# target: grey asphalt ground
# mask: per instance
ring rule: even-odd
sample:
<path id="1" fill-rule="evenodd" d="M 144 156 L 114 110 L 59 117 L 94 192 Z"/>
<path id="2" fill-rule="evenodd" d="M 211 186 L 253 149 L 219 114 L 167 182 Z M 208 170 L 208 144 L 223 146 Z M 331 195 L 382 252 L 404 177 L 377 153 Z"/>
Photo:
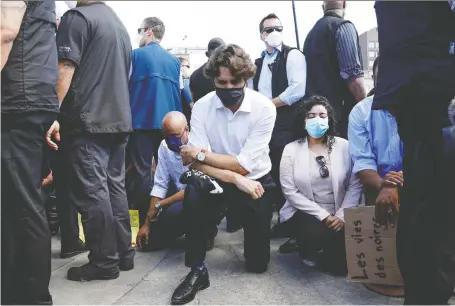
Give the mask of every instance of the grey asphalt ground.
<path id="1" fill-rule="evenodd" d="M 211 285 L 208 289 L 199 292 L 192 304 L 279 304 L 339 304 L 346 305 L 350 304 L 363 305 L 369 304 L 398 305 L 403 303 L 403 299 L 386 297 L 372 292 L 360 284 L 350 283 L 346 278 L 330 276 L 304 266 L 296 254 L 280 254 L 277 247 L 287 239 L 272 239 L 271 261 L 267 273 L 260 275 L 246 273 L 244 269 L 243 246 L 243 230 L 233 234 L 226 233 L 223 220 L 215 244 L 215 248 L 207 254 L 206 263 L 209 270 Z M 118 279 L 108 281 L 74 282 L 66 279 L 67 270 L 71 267 L 81 265 L 87 262 L 87 253 L 68 259 L 59 259 L 60 243 L 59 237 L 53 237 L 51 293 L 55 304 L 124 305 L 169 304 L 172 293 L 189 271 L 184 265 L 183 239 L 178 240 L 172 248 L 152 253 L 136 253 L 134 270 L 121 273 Z"/>

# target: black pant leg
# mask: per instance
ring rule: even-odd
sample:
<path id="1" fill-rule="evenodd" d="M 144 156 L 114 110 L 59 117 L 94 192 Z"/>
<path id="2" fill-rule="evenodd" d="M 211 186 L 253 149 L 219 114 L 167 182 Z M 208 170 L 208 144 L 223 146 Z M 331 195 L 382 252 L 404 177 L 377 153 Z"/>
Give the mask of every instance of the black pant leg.
<path id="1" fill-rule="evenodd" d="M 42 164 L 44 154 L 45 134 L 52 123 L 56 118 L 56 114 L 50 113 L 32 113 L 34 114 L 2 115 L 1 143 L 2 179 L 2 229 L 1 233 L 2 237 L 2 293 L 1 297 L 2 303 L 35 304 L 49 299 L 49 284 L 51 273 L 51 237 L 46 215 L 45 205 L 41 196 Z"/>
<path id="2" fill-rule="evenodd" d="M 71 171 L 69 156 L 66 140 L 66 135 L 62 133 L 62 139 L 59 143 L 59 150 L 51 153 L 51 167 L 53 175 L 53 181 L 56 191 L 56 206 L 60 224 L 61 242 L 61 251 L 64 252 L 71 250 L 73 247 L 78 245 L 79 235 L 78 217 L 76 208 L 72 202 L 70 201 L 68 187 L 69 171 Z"/>
<path id="3" fill-rule="evenodd" d="M 422 109 L 418 102 L 414 108 L 400 111 L 397 118 L 401 137 L 404 143 L 403 171 L 406 182 L 400 196 L 400 213 L 398 222 L 397 243 L 397 253 L 399 265 L 404 280 L 405 290 L 405 304 L 446 304 L 452 293 L 455 275 L 455 225 L 453 221 L 455 210 L 453 203 L 453 180 L 446 176 L 446 171 L 442 156 L 442 135 L 441 130 L 447 122 L 447 110 L 446 105 L 439 106 L 435 104 L 430 111 Z M 437 97 L 432 97 L 433 101 L 438 101 Z"/>
<path id="4" fill-rule="evenodd" d="M 273 189 L 265 189 L 265 193 L 261 198 L 254 200 L 247 194 L 237 189 L 236 190 L 236 195 L 229 204 L 240 206 L 242 213 L 242 223 L 244 230 L 244 255 L 246 262 L 247 269 L 251 272 L 262 273 L 267 270 L 270 259 L 270 230 L 273 211 L 272 210 L 272 195 Z"/>
<path id="5" fill-rule="evenodd" d="M 276 186 L 273 191 L 273 203 L 276 207 L 278 212 L 284 205 L 286 201 L 281 188 L 280 177 L 280 166 L 282 155 L 284 150 L 284 146 L 277 146 L 270 144 L 270 151 L 269 155 L 271 160 L 272 166 L 271 174 Z"/>
<path id="6" fill-rule="evenodd" d="M 226 207 L 226 200 L 229 199 L 229 192 L 225 191 L 222 195 L 213 195 L 205 194 L 191 185 L 187 185 L 185 192 L 183 203 L 183 213 L 185 221 L 185 242 L 186 246 L 185 259 L 185 265 L 188 267 L 193 267 L 200 264 L 205 260 L 206 250 L 206 243 L 213 233 L 213 228 L 221 221 L 220 216 Z"/>
<path id="7" fill-rule="evenodd" d="M 324 241 L 326 233 L 326 227 L 323 223 L 313 216 L 301 211 L 296 211 L 291 220 L 294 228 L 294 233 L 296 238 L 299 245 L 299 253 L 301 258 L 314 260 L 317 252 L 323 249 L 324 245 Z"/>
<path id="8" fill-rule="evenodd" d="M 112 211 L 114 218 L 114 223 L 117 242 L 117 248 L 120 259 L 125 260 L 133 260 L 135 253 L 135 251 L 131 244 L 132 240 L 131 225 L 127 198 L 125 186 L 125 150 L 128 138 L 128 134 L 124 133 L 105 136 L 110 138 L 110 153 L 107 171 L 107 180 Z"/>
<path id="9" fill-rule="evenodd" d="M 345 244 L 344 229 L 336 232 L 326 227 L 323 243 L 323 254 L 324 264 L 329 271 L 337 274 L 338 275 L 343 275 L 347 273 L 347 268 L 346 249 Z"/>
<path id="10" fill-rule="evenodd" d="M 127 180 L 128 184 L 127 189 L 128 193 L 127 195 L 130 208 L 139 210 L 140 225 L 142 225 L 145 220 L 148 209 L 150 195 L 152 188 L 151 179 L 152 159 L 157 152 L 160 144 L 158 140 L 156 131 L 150 131 L 134 130 L 128 141 L 126 152 L 129 161 L 131 165 L 127 175 Z"/>
<path id="11" fill-rule="evenodd" d="M 69 154 L 72 168 L 71 175 L 69 182 L 69 195 L 71 200 L 81 214 L 85 231 L 86 245 L 90 252 L 88 257 L 91 263 L 101 268 L 112 268 L 118 266 L 117 245 L 116 234 L 108 184 L 108 180 L 107 171 L 110 158 L 110 143 L 106 139 L 107 135 L 97 134 L 80 133 L 71 136 L 69 140 Z"/>

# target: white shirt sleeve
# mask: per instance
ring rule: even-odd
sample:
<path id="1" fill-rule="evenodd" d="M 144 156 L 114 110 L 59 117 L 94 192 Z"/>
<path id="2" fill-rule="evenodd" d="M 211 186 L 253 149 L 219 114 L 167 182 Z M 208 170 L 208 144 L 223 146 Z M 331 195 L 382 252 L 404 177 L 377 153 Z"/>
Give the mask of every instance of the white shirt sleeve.
<path id="1" fill-rule="evenodd" d="M 259 120 L 253 124 L 253 127 L 251 131 L 248 135 L 247 139 L 237 158 L 238 161 L 241 166 L 250 173 L 254 171 L 261 163 L 264 150 L 268 150 L 270 141 L 276 118 L 276 108 L 273 106 L 265 106 L 263 109 Z"/>
<path id="2" fill-rule="evenodd" d="M 295 103 L 304 97 L 306 89 L 306 81 L 307 73 L 306 60 L 304 55 L 298 50 L 291 50 L 288 55 L 286 66 L 288 83 L 289 85 L 284 92 L 279 95 L 280 100 L 289 105 L 291 105 Z"/>
<path id="3" fill-rule="evenodd" d="M 195 147 L 203 149 L 209 149 L 209 142 L 205 126 L 205 122 L 207 119 L 207 111 L 208 109 L 206 105 L 205 100 L 199 100 L 197 104 L 196 102 L 193 107 L 192 112 L 190 124 L 191 130 L 189 134 L 189 139 L 188 144 Z"/>
<path id="4" fill-rule="evenodd" d="M 170 174 L 168 166 L 169 159 L 167 150 L 163 143 L 164 139 L 159 147 L 158 154 L 158 161 L 154 178 L 154 183 L 153 188 L 150 195 L 154 197 L 157 197 L 162 199 L 166 198 L 167 193 L 169 186 L 170 178 Z"/>

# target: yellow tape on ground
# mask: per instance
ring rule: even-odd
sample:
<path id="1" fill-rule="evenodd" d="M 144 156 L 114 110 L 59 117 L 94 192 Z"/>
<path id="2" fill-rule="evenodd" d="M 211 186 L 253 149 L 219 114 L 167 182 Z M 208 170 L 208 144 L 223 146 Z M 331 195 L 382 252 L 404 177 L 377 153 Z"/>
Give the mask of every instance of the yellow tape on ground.
<path id="1" fill-rule="evenodd" d="M 132 241 L 131 243 L 134 248 L 136 240 L 136 239 L 138 231 L 139 231 L 139 214 L 138 210 L 129 210 L 130 220 L 131 225 Z M 79 238 L 84 242 L 85 242 L 85 238 L 83 229 L 82 225 L 81 216 L 82 215 L 78 214 L 79 235 Z"/>

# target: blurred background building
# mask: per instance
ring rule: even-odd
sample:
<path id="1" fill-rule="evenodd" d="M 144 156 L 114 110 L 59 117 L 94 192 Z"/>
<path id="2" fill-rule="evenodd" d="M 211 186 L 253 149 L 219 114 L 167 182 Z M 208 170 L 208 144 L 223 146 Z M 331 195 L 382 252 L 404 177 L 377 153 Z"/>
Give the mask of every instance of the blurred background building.
<path id="1" fill-rule="evenodd" d="M 372 75 L 373 71 L 373 64 L 375 59 L 379 54 L 379 47 L 377 26 L 359 35 L 359 42 L 361 51 L 362 59 L 363 66 L 365 75 L 365 82 L 369 90 L 373 87 Z"/>

